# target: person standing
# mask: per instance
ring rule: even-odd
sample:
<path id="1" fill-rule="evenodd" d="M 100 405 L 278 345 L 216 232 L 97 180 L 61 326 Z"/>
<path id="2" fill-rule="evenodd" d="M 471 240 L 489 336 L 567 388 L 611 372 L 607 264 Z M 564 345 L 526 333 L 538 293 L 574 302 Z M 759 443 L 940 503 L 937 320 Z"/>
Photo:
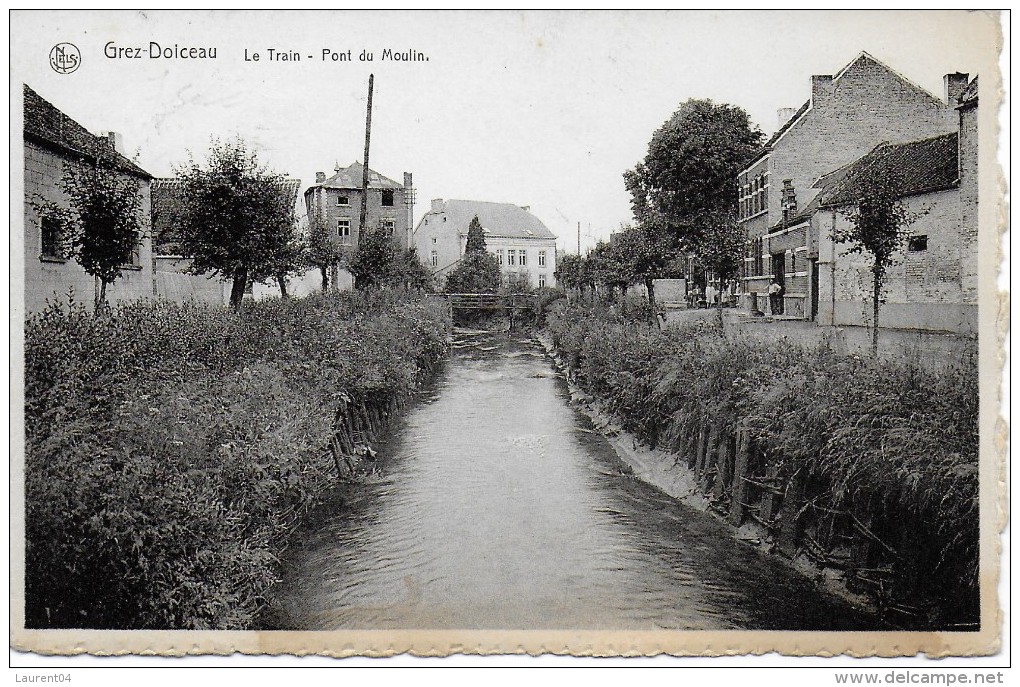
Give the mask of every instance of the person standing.
<path id="1" fill-rule="evenodd" d="M 768 288 L 769 299 L 770 303 L 770 310 L 772 315 L 777 315 L 782 314 L 782 286 L 777 280 L 773 278 Z"/>

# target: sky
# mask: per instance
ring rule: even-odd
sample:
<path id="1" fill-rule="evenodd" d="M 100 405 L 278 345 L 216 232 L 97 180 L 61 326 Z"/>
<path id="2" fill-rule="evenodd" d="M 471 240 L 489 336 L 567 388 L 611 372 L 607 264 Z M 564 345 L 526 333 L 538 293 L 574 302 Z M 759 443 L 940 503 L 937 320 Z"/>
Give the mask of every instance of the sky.
<path id="1" fill-rule="evenodd" d="M 273 170 L 301 179 L 304 190 L 319 172 L 362 159 L 368 76 L 375 74 L 370 168 L 399 182 L 410 171 L 417 189 L 416 224 L 436 197 L 526 204 L 559 238 L 559 247 L 576 252 L 580 227 L 582 252 L 632 219 L 622 174 L 643 158 L 653 132 L 688 98 L 705 98 L 742 107 L 767 136 L 777 129 L 777 109 L 800 106 L 809 98 L 811 74 L 835 74 L 863 50 L 941 98 L 943 74 L 957 71 L 983 75 L 982 83 L 996 76 L 998 17 L 958 11 L 904 12 L 714 11 L 692 12 L 463 12 L 197 11 L 13 11 L 11 17 L 12 142 L 17 140 L 21 83 L 25 83 L 92 132 L 117 131 L 123 135 L 126 152 L 155 177 L 169 176 L 192 155 L 204 160 L 212 137 L 246 139 Z M 73 73 L 59 74 L 49 66 L 49 50 L 59 42 L 72 42 L 81 52 L 81 64 Z M 216 48 L 217 59 L 150 59 L 150 40 L 167 47 Z M 429 59 L 407 62 L 381 59 L 385 49 L 425 55 Z M 108 58 L 105 53 L 109 46 L 141 49 L 141 58 Z M 299 54 L 301 61 L 270 61 L 268 49 Z M 350 49 L 351 62 L 322 56 L 325 49 L 338 55 Z M 362 50 L 373 53 L 374 61 L 360 61 Z"/>

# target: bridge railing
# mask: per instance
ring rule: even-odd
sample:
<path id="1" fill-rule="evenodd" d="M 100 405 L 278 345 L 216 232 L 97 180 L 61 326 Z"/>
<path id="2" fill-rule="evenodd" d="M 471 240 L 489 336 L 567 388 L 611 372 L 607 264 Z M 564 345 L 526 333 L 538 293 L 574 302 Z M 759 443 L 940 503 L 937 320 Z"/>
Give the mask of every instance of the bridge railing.
<path id="1" fill-rule="evenodd" d="M 454 309 L 487 309 L 533 307 L 537 302 L 537 296 L 533 294 L 507 294 L 485 293 L 477 294 L 452 293 L 448 294 L 436 294 L 436 296 L 446 299 Z"/>

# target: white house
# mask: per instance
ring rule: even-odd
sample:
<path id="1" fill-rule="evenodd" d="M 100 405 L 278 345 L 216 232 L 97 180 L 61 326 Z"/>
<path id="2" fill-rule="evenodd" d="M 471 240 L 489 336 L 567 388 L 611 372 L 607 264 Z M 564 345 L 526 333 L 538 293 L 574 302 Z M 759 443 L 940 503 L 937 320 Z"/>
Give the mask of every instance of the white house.
<path id="1" fill-rule="evenodd" d="M 437 277 L 443 277 L 458 264 L 465 251 L 468 229 L 471 221 L 476 215 L 482 225 L 487 250 L 497 256 L 505 279 L 525 279 L 534 287 L 555 286 L 556 254 L 556 237 L 530 210 L 528 206 L 481 201 L 433 199 L 430 211 L 424 215 L 414 231 L 413 240 L 419 256 Z"/>

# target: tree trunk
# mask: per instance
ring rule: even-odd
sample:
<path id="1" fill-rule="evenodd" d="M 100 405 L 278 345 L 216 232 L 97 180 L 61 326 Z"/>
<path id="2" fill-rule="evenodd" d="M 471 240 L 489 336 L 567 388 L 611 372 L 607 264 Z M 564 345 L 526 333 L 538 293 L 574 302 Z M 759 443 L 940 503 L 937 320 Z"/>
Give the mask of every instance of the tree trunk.
<path id="1" fill-rule="evenodd" d="M 107 282 L 101 279 L 100 282 L 100 287 L 99 296 L 96 305 L 96 309 L 98 310 L 107 304 L 106 298 Z"/>
<path id="2" fill-rule="evenodd" d="M 320 268 L 321 277 L 322 285 L 322 292 L 327 292 L 329 285 L 328 269 L 326 265 L 321 265 Z"/>
<path id="3" fill-rule="evenodd" d="M 654 290 L 653 279 L 650 277 L 645 277 L 645 284 L 648 296 L 649 304 L 654 313 L 654 311 L 656 306 Z"/>
<path id="4" fill-rule="evenodd" d="M 230 305 L 236 312 L 240 311 L 247 282 L 247 269 L 241 269 L 234 277 L 231 290 L 230 299 Z"/>
<path id="5" fill-rule="evenodd" d="M 277 280 L 281 293 L 281 298 L 285 299 L 289 297 L 287 289 L 287 283 L 285 275 L 277 275 Z"/>
<path id="6" fill-rule="evenodd" d="M 872 344 L 872 355 L 877 357 L 878 347 L 878 336 L 879 316 L 881 281 L 881 277 L 878 270 L 874 270 L 873 275 L 873 321 Z"/>

